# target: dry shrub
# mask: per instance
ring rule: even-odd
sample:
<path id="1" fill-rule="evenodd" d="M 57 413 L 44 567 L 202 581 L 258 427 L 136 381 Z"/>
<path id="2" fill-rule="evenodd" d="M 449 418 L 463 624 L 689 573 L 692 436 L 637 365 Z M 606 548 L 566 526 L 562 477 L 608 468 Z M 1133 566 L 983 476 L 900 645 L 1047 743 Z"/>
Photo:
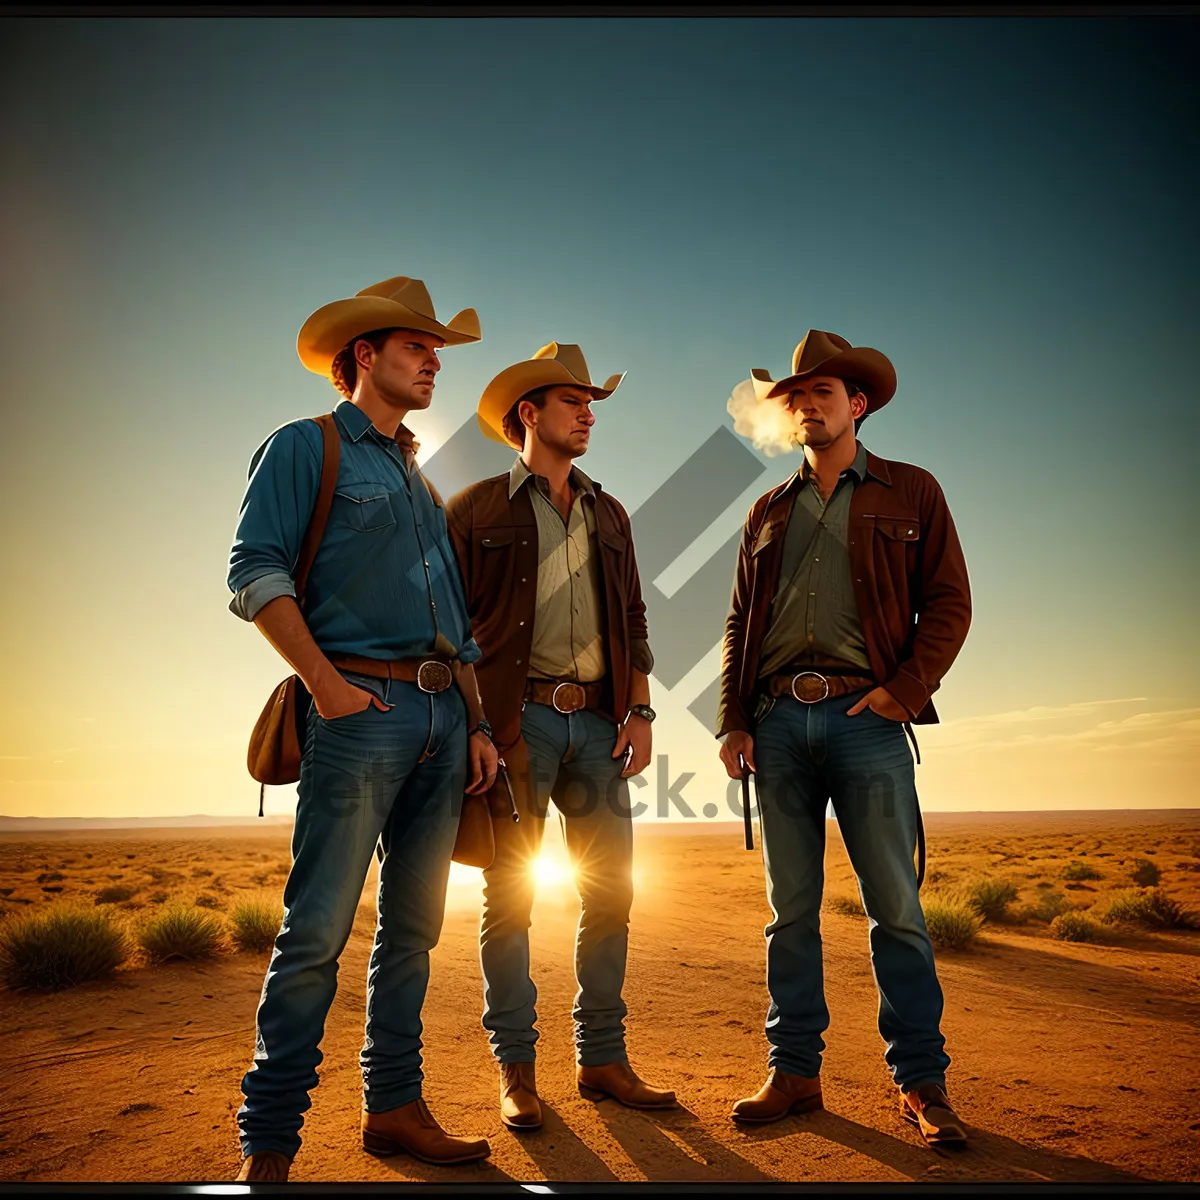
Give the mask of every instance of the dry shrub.
<path id="1" fill-rule="evenodd" d="M 1155 929 L 1188 929 L 1197 927 L 1197 916 L 1185 909 L 1181 903 L 1170 897 L 1160 889 L 1155 888 L 1144 891 L 1126 891 L 1112 896 L 1100 919 L 1107 924 L 1123 924 Z"/>
<path id="2" fill-rule="evenodd" d="M 136 895 L 138 889 L 123 884 L 103 887 L 95 896 L 95 905 L 122 903 L 131 899 Z"/>
<path id="3" fill-rule="evenodd" d="M 130 948 L 126 932 L 107 913 L 76 905 L 57 904 L 4 920 L 0 927 L 0 977 L 9 989 L 67 987 L 110 974 L 128 958 Z"/>
<path id="4" fill-rule="evenodd" d="M 926 926 L 934 946 L 940 949 L 956 950 L 965 948 L 973 942 L 982 924 L 982 917 L 969 900 L 959 895 L 931 893 L 924 901 L 923 906 Z"/>
<path id="5" fill-rule="evenodd" d="M 1051 890 L 1047 890 L 1039 893 L 1034 903 L 1025 906 L 1021 911 L 1021 918 L 1025 920 L 1035 920 L 1045 922 L 1052 922 L 1061 914 L 1067 910 L 1067 903 L 1065 898 L 1061 893 Z"/>
<path id="6" fill-rule="evenodd" d="M 264 896 L 244 898 L 237 903 L 229 914 L 233 940 L 243 950 L 260 951 L 272 947 L 283 920 L 283 905 L 277 898 Z"/>
<path id="7" fill-rule="evenodd" d="M 983 878 L 972 884 L 967 891 L 965 899 L 978 915 L 989 921 L 996 922 L 1003 922 L 1009 919 L 1009 905 L 1017 900 L 1019 893 L 1016 884 L 1009 880 L 996 880 Z"/>
<path id="8" fill-rule="evenodd" d="M 196 906 L 209 909 L 218 909 L 222 907 L 223 902 L 219 897 L 211 893 L 199 893 L 194 902 Z"/>
<path id="9" fill-rule="evenodd" d="M 1063 878 L 1072 881 L 1079 881 L 1098 880 L 1102 878 L 1102 874 L 1094 868 L 1081 861 L 1072 861 L 1063 870 Z"/>
<path id="10" fill-rule="evenodd" d="M 173 959 L 195 960 L 210 957 L 222 948 L 225 938 L 223 923 L 216 915 L 193 906 L 173 905 L 161 910 L 146 920 L 138 932 L 139 943 L 151 962 L 163 962 Z"/>
<path id="11" fill-rule="evenodd" d="M 843 915 L 855 917 L 865 917 L 865 911 L 859 897 L 847 894 L 831 895 L 825 900 L 825 906 L 829 911 Z"/>
<path id="12" fill-rule="evenodd" d="M 1132 881 L 1140 887 L 1156 887 L 1160 882 L 1161 874 L 1156 864 L 1147 859 L 1136 859 L 1131 874 Z"/>
<path id="13" fill-rule="evenodd" d="M 1050 925 L 1050 931 L 1055 938 L 1066 941 L 1076 942 L 1097 941 L 1100 934 L 1100 927 L 1083 913 L 1071 911 L 1062 913 L 1054 918 Z"/>

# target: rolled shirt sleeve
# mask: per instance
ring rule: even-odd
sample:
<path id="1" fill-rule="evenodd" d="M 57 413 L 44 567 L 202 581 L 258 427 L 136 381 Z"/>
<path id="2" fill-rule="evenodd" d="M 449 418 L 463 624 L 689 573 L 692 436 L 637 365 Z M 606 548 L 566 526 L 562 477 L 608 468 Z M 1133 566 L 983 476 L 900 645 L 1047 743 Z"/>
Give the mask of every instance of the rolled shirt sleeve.
<path id="1" fill-rule="evenodd" d="M 468 636 L 464 642 L 457 656 L 459 661 L 464 665 L 471 665 L 477 661 L 482 657 L 482 652 L 472 636 Z"/>
<path id="2" fill-rule="evenodd" d="M 253 622 L 259 611 L 271 601 L 281 596 L 296 597 L 295 586 L 292 577 L 286 573 L 276 572 L 259 577 L 243 587 L 235 594 L 229 604 L 229 610 L 247 622 Z"/>
<path id="3" fill-rule="evenodd" d="M 229 605 L 230 611 L 244 620 L 251 622 L 264 605 L 281 595 L 295 595 L 293 575 L 303 536 L 315 507 L 321 472 L 321 431 L 314 421 L 302 420 L 279 428 L 254 454 L 230 556 L 227 583 L 234 595 Z"/>

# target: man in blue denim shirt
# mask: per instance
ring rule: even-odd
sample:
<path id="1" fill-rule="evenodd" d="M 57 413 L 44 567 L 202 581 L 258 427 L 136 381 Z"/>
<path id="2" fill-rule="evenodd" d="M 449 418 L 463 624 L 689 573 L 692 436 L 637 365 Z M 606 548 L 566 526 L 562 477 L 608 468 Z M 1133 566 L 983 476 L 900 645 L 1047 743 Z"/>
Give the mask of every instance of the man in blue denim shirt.
<path id="1" fill-rule="evenodd" d="M 246 1099 L 238 1114 L 244 1160 L 239 1180 L 285 1181 L 317 1076 L 325 1019 L 336 991 L 337 961 L 347 941 L 375 846 L 382 839 L 376 936 L 369 966 L 365 1042 L 360 1056 L 364 1093 L 361 1129 L 364 1148 L 379 1154 L 406 1152 L 432 1163 L 471 1162 L 490 1153 L 486 1140 L 450 1136 L 438 1125 L 421 1097 L 421 1010 L 428 982 L 430 951 L 439 938 L 462 791 L 486 791 L 498 767 L 471 664 L 479 658 L 441 505 L 416 469 L 415 444 L 402 418 L 431 404 L 441 347 L 480 339 L 473 309 L 440 324 L 422 282 L 399 276 L 317 310 L 302 328 L 297 346 L 304 366 L 329 378 L 347 398 L 334 412 L 341 447 L 336 489 L 325 533 L 310 572 L 302 614 L 292 576 L 320 485 L 324 446 L 319 425 L 305 418 L 279 428 L 254 456 L 229 567 L 232 612 L 255 623 L 301 678 L 312 697 L 304 743 L 283 924 L 277 936 L 258 1009 L 255 1062 L 241 1083 Z"/>

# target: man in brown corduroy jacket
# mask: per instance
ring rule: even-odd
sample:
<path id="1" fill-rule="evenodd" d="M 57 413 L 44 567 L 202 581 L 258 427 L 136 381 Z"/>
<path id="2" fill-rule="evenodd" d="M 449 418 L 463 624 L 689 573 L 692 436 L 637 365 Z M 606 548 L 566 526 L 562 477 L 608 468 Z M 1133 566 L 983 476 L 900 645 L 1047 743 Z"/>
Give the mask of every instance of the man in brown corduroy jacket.
<path id="1" fill-rule="evenodd" d="M 897 384 L 893 366 L 883 354 L 814 329 L 796 347 L 791 375 L 777 383 L 755 370 L 753 383 L 760 411 L 804 448 L 804 464 L 788 481 L 755 501 L 744 527 L 724 645 L 718 729 L 723 764 L 734 779 L 748 769 L 757 775 L 767 888 L 774 918 L 767 928 L 769 1077 L 761 1090 L 733 1106 L 736 1121 L 763 1123 L 822 1105 L 819 1071 L 829 1017 L 823 994 L 820 926 L 826 806 L 832 802 L 871 923 L 871 958 L 880 995 L 879 1025 L 903 1113 L 929 1142 L 962 1141 L 965 1135 L 945 1092 L 946 1053 L 940 1027 L 943 999 L 920 903 L 913 851 L 923 842 L 911 751 L 912 725 L 938 721 L 931 697 L 961 648 L 970 624 L 971 602 L 965 561 L 948 507 L 936 479 L 923 468 L 874 456 L 855 437 L 862 419 L 891 400 Z"/>

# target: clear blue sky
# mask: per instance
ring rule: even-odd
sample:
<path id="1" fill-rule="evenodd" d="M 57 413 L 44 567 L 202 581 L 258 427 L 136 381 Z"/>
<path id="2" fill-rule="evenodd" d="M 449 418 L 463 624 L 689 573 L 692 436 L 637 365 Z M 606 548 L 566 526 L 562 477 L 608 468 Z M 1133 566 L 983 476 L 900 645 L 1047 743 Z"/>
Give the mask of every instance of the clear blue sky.
<path id="1" fill-rule="evenodd" d="M 1142 712 L 1189 710 L 1198 673 L 1195 446 L 1197 432 L 1196 23 L 1182 19 L 122 19 L 6 21 L 2 277 L 5 435 L 0 448 L 4 593 L 0 639 L 7 702 L 0 746 L 0 811 L 174 811 L 242 809 L 244 735 L 282 666 L 259 636 L 226 612 L 225 562 L 250 453 L 276 424 L 330 408 L 333 391 L 298 364 L 294 335 L 311 309 L 395 273 L 425 279 L 441 314 L 477 307 L 483 343 L 446 352 L 434 410 L 419 431 L 432 446 L 470 417 L 484 382 L 549 339 L 580 342 L 596 375 L 630 372 L 604 410 L 585 466 L 633 510 L 722 423 L 729 391 L 757 365 L 779 375 L 807 327 L 827 328 L 891 356 L 899 393 L 861 434 L 875 453 L 925 464 L 942 482 L 968 551 L 977 624 L 939 699 L 945 719 L 1134 699 Z M 779 457 L 706 536 L 713 550 L 736 528 L 752 498 L 797 465 Z M 685 730 L 687 696 L 657 695 Z M 104 765 L 106 754 L 146 758 L 143 767 Z M 177 792 L 198 771 L 205 791 Z"/>

